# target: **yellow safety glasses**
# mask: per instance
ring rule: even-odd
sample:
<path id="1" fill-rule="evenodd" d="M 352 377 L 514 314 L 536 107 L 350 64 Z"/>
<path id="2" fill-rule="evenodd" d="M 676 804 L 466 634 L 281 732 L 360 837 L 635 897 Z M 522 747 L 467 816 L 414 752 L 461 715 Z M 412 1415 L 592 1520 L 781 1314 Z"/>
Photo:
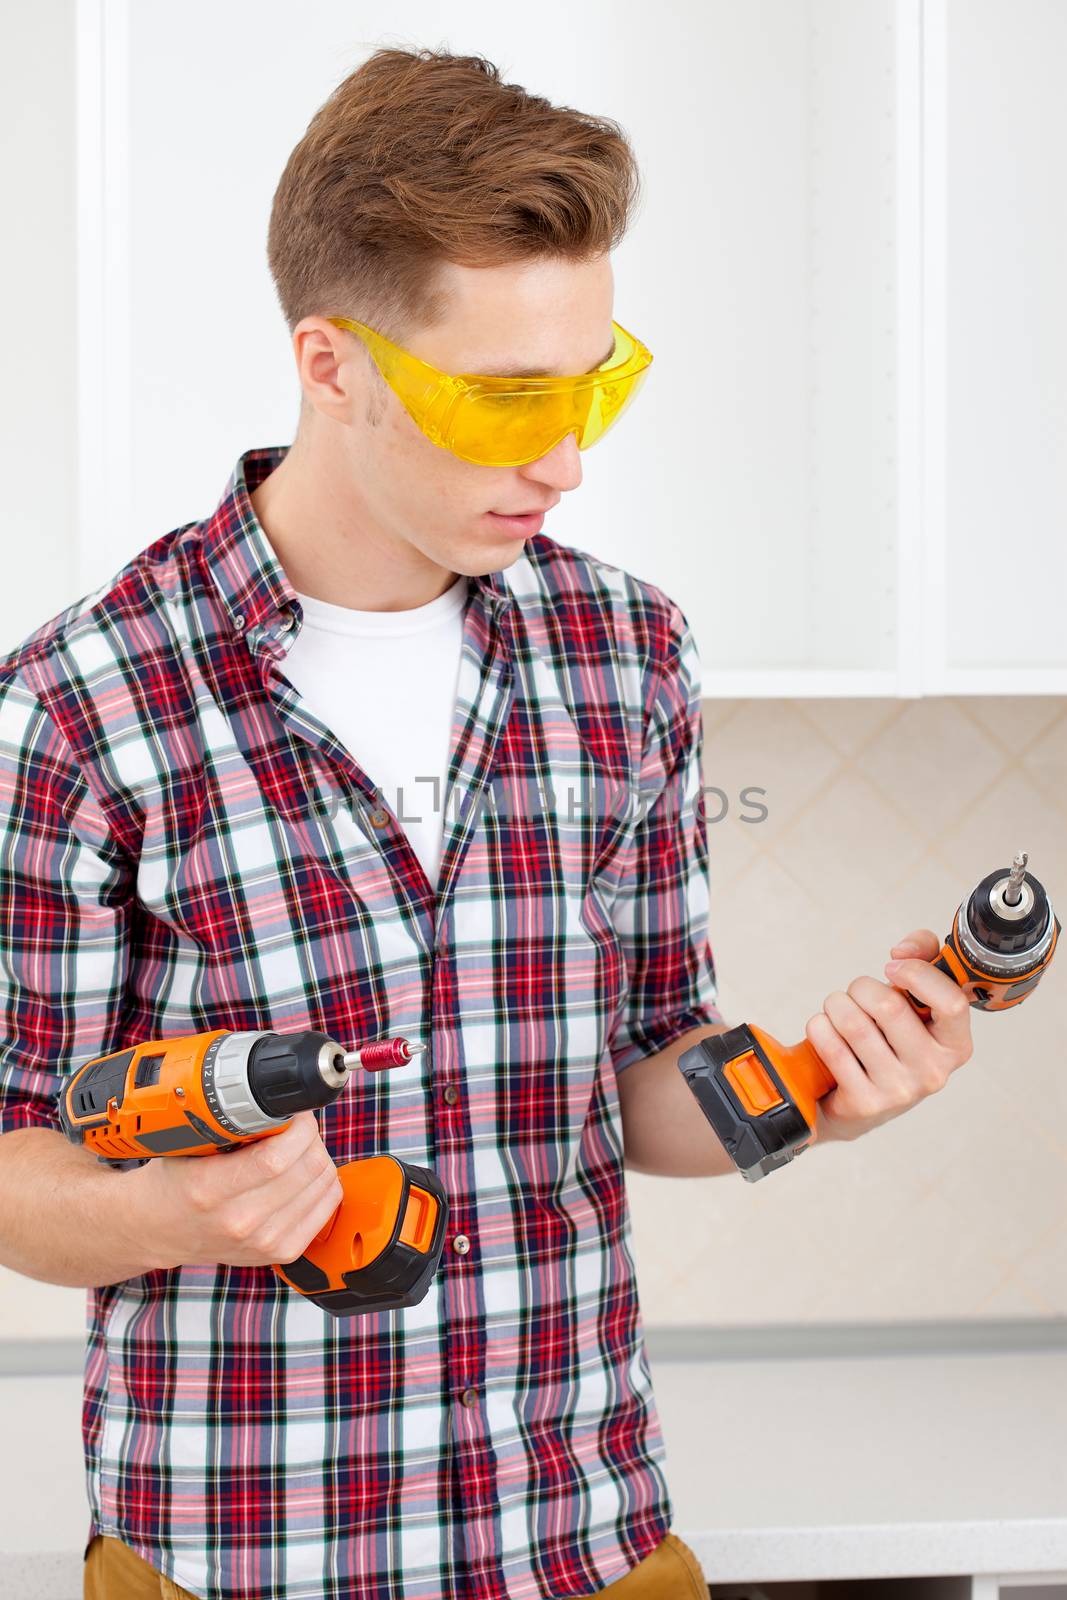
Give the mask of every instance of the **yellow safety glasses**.
<path id="1" fill-rule="evenodd" d="M 439 371 L 360 322 L 333 316 L 328 321 L 361 337 L 384 378 L 416 424 L 432 442 L 475 464 L 503 466 L 527 464 L 547 454 L 569 433 L 574 433 L 580 450 L 598 441 L 622 414 L 641 385 L 653 357 L 646 346 L 614 321 L 615 349 L 607 362 L 587 373 L 571 376 L 509 377 L 470 374 L 452 375 Z"/>

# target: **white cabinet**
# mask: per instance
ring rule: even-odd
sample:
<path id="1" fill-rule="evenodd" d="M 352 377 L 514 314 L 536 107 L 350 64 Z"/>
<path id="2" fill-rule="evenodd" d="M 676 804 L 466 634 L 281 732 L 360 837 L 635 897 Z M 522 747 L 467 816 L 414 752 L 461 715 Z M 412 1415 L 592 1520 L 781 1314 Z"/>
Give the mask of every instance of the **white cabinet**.
<path id="1" fill-rule="evenodd" d="M 711 1600 L 1067 1600 L 1067 1573 L 1042 1574 L 964 1575 L 958 1576 L 780 1582 L 761 1584 L 714 1584 L 710 1586 Z"/>
<path id="2" fill-rule="evenodd" d="M 1067 1476 L 1061 1444 L 1067 1411 L 1067 1350 L 1062 1341 L 1041 1349 L 1007 1336 L 953 1349 L 912 1347 L 901 1329 L 899 1353 L 810 1355 L 768 1354 L 722 1360 L 652 1358 L 652 1374 L 663 1430 L 678 1533 L 696 1551 L 717 1600 L 907 1600 L 998 1600 L 1067 1600 Z"/>
<path id="3" fill-rule="evenodd" d="M 1067 294 L 1067 176 L 1067 99 L 1062 90 L 1067 51 L 1067 7 L 1055 0 L 942 0 L 926 9 L 930 121 L 928 170 L 935 190 L 928 212 L 931 315 L 928 358 L 943 370 L 943 410 L 932 413 L 929 439 L 942 517 L 936 535 L 944 570 L 943 681 L 951 693 L 975 685 L 995 692 L 1018 680 L 1024 690 L 1067 687 Z"/>
<path id="4" fill-rule="evenodd" d="M 1067 7 L 1052 0 L 680 0 L 655 8 L 545 0 L 536 15 L 473 0 L 458 11 L 431 0 L 397 0 L 385 31 L 379 5 L 318 0 L 310 26 L 294 30 L 283 0 L 188 0 L 178 29 L 165 9 L 88 0 L 79 9 L 80 530 L 83 588 L 93 587 L 162 531 L 210 514 L 240 450 L 293 438 L 298 396 L 291 347 L 265 267 L 270 199 L 288 154 L 326 94 L 379 42 L 430 42 L 484 54 L 531 91 L 617 119 L 633 141 L 643 174 L 643 200 L 615 258 L 615 315 L 647 341 L 656 359 L 641 397 L 613 434 L 583 458 L 584 482 L 550 515 L 544 531 L 661 584 L 690 616 L 703 659 L 705 696 L 1067 692 L 1067 296 L 1067 195 L 1061 154 L 1067 146 Z"/>

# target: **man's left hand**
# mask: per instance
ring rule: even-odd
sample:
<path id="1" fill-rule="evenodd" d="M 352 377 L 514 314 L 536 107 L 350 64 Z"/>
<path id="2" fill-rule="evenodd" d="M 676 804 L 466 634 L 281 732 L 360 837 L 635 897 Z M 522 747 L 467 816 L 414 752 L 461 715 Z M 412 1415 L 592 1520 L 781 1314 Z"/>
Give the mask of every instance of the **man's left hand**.
<path id="1" fill-rule="evenodd" d="M 836 991 L 827 996 L 822 1010 L 807 1021 L 805 1035 L 838 1084 L 817 1102 L 817 1140 L 852 1140 L 908 1110 L 945 1086 L 952 1072 L 972 1056 L 971 1007 L 965 994 L 950 977 L 930 965 L 941 949 L 941 942 L 931 930 L 920 928 L 892 948 L 891 956 L 904 958 L 885 965 L 889 984 L 865 975 L 852 980 L 846 992 Z M 904 996 L 904 988 L 932 1010 L 930 1020 L 924 1023 Z"/>

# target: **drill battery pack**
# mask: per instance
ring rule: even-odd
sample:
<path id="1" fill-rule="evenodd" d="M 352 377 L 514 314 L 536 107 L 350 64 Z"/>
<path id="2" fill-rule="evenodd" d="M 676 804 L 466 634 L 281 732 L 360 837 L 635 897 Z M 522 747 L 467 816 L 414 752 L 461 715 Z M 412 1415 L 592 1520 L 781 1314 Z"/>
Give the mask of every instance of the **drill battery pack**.
<path id="1" fill-rule="evenodd" d="M 706 1036 L 680 1055 L 678 1066 L 705 1115 L 746 1180 L 752 1183 L 789 1162 L 811 1142 L 818 1097 L 834 1086 L 834 1080 L 807 1041 L 788 1049 L 751 1024 L 744 1023 L 716 1034 Z"/>

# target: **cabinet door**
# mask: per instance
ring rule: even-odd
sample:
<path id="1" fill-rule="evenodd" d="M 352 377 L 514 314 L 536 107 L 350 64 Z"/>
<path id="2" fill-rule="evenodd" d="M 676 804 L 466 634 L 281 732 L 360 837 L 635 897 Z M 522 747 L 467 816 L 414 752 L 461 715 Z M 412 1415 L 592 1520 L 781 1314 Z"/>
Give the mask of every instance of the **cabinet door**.
<path id="1" fill-rule="evenodd" d="M 944 584 L 933 626 L 945 639 L 937 690 L 992 692 L 1067 692 L 1067 294 L 1067 98 L 1063 91 L 1067 46 L 1067 7 L 1054 0 L 939 0 L 925 9 L 932 71 L 926 82 L 931 199 L 927 219 L 931 272 L 926 335 L 932 381 L 930 453 L 933 501 L 930 538 L 944 547 Z M 938 371 L 943 378 L 943 412 L 937 408 Z"/>
<path id="2" fill-rule="evenodd" d="M 690 617 L 705 664 L 705 693 L 798 692 L 868 674 L 892 693 L 896 663 L 894 211 L 895 8 L 891 0 L 678 3 L 651 17 L 646 7 L 544 0 L 536 29 L 522 10 L 473 1 L 456 18 L 428 0 L 401 0 L 388 11 L 389 35 L 421 44 L 446 34 L 452 50 L 481 52 L 532 93 L 618 119 L 634 145 L 643 176 L 642 200 L 615 255 L 615 314 L 653 349 L 654 364 L 641 396 L 613 433 L 581 459 L 585 481 L 548 516 L 545 532 L 661 585 Z M 312 27 L 295 29 L 281 0 L 188 1 L 179 28 L 161 9 L 112 0 L 86 9 L 82 35 L 82 180 L 85 272 L 83 580 L 94 585 L 160 532 L 211 512 L 240 450 L 293 437 L 299 396 L 292 351 L 265 263 L 270 200 L 290 151 L 331 89 L 384 38 L 380 6 L 317 0 Z"/>

